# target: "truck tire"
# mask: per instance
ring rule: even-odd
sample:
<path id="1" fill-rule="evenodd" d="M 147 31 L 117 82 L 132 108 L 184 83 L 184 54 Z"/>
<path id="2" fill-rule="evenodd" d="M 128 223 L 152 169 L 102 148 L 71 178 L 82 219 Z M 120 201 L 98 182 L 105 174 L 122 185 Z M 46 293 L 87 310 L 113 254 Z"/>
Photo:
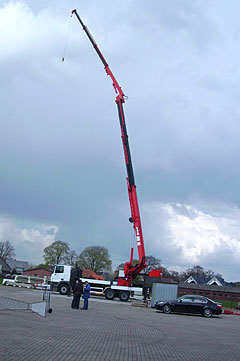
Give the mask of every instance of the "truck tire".
<path id="1" fill-rule="evenodd" d="M 59 289 L 60 294 L 65 295 L 67 295 L 69 292 L 69 286 L 66 284 L 61 284 L 58 289 Z"/>
<path id="2" fill-rule="evenodd" d="M 120 291 L 119 294 L 119 299 L 122 301 L 127 302 L 130 296 L 130 295 L 129 291 Z"/>
<path id="3" fill-rule="evenodd" d="M 115 297 L 116 296 L 115 291 L 110 288 L 107 288 L 105 291 L 105 295 L 106 299 L 111 300 L 113 300 Z"/>

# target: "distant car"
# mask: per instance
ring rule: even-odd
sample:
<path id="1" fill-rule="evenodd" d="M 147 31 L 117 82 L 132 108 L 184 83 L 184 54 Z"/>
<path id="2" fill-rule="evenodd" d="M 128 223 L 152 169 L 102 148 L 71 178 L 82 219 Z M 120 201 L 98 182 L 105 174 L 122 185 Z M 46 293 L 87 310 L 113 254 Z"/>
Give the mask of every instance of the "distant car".
<path id="1" fill-rule="evenodd" d="M 209 299 L 206 297 L 195 295 L 185 295 L 175 300 L 167 301 L 157 301 L 155 304 L 155 308 L 158 310 L 162 310 L 164 313 L 169 314 L 172 312 L 182 313 L 201 314 L 205 317 L 209 318 L 213 315 L 220 315 L 222 312 L 222 305 Z"/>

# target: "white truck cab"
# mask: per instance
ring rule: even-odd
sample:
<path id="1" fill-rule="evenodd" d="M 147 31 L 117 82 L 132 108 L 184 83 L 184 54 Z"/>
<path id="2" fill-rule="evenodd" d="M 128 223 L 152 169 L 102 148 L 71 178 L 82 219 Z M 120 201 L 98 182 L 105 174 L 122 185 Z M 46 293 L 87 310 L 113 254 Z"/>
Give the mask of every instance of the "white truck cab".
<path id="1" fill-rule="evenodd" d="M 70 293 L 72 287 L 73 287 L 74 283 L 77 278 L 81 278 L 83 272 L 79 269 L 73 269 L 72 266 L 68 265 L 61 265 L 57 264 L 56 266 L 55 264 L 54 270 L 51 276 L 51 289 L 57 291 L 61 294 L 66 295 Z"/>

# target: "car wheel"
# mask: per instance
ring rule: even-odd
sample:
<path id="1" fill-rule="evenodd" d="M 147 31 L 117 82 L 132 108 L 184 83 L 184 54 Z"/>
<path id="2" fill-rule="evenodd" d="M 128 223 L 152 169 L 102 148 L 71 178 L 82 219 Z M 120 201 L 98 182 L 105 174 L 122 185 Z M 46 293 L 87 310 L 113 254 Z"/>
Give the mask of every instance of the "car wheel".
<path id="1" fill-rule="evenodd" d="M 172 310 L 171 311 L 171 306 L 169 305 L 164 305 L 163 308 L 163 312 L 167 314 L 170 314 Z"/>
<path id="2" fill-rule="evenodd" d="M 203 315 L 203 316 L 208 318 L 212 317 L 212 310 L 208 308 L 206 308 L 205 310 L 204 308 Z"/>

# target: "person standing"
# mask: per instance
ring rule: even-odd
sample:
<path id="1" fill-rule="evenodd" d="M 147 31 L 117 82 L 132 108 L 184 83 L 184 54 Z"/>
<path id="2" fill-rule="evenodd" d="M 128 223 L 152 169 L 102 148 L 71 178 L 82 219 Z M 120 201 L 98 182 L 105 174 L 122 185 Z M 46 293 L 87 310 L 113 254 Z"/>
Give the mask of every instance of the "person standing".
<path id="1" fill-rule="evenodd" d="M 144 286 L 143 289 L 143 293 L 144 299 L 143 297 L 144 301 L 146 301 L 147 295 L 147 286 Z"/>
<path id="2" fill-rule="evenodd" d="M 147 301 L 145 300 L 150 299 L 150 288 L 149 287 L 145 285 L 143 288 L 143 292 L 144 300 Z"/>
<path id="3" fill-rule="evenodd" d="M 83 297 L 84 301 L 84 305 L 83 309 L 87 310 L 88 308 L 88 300 L 90 297 L 90 286 L 88 282 L 86 280 L 84 283 Z"/>
<path id="4" fill-rule="evenodd" d="M 71 305 L 72 309 L 79 309 L 80 302 L 80 298 L 83 292 L 83 285 L 81 280 L 77 279 L 73 290 L 73 298 L 72 303 Z"/>
<path id="5" fill-rule="evenodd" d="M 147 291 L 147 299 L 150 299 L 150 288 L 148 286 Z"/>

